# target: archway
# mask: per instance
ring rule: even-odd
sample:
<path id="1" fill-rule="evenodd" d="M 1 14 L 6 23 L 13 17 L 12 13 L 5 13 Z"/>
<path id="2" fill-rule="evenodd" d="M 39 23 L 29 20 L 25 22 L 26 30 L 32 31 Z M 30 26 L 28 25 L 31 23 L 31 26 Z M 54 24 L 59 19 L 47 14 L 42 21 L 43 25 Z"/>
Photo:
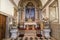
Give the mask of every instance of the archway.
<path id="1" fill-rule="evenodd" d="M 27 19 L 32 19 L 34 21 L 34 20 L 37 20 L 39 18 L 40 18 L 39 15 L 41 14 L 39 12 L 41 11 L 42 5 L 41 1 L 39 0 L 37 1 L 37 0 L 20 0 L 19 4 L 18 4 L 18 6 L 20 10 L 20 18 L 22 21 L 27 21 Z M 26 14 L 28 15 L 28 17 L 25 15 Z M 30 8 L 27 8 L 30 7 Z M 26 10 L 28 10 L 26 11 Z M 28 12 L 29 12 L 29 13 Z M 28 13 L 28 14 L 27 13 Z M 23 17 L 24 16 L 24 17 Z"/>

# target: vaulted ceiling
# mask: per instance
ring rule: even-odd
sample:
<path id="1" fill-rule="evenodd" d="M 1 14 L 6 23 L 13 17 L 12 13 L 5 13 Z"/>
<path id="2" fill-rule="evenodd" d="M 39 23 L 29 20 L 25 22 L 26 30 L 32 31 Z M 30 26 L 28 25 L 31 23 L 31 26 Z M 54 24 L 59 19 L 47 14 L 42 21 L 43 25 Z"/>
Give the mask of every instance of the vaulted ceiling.
<path id="1" fill-rule="evenodd" d="M 40 0 L 41 2 L 43 7 L 45 5 L 48 0 Z M 17 6 L 19 2 L 20 1 L 22 0 L 17 0 L 19 1 L 15 0 L 14 1 L 16 4 Z M 38 0 L 36 0 L 38 1 L 40 1 Z"/>
<path id="2" fill-rule="evenodd" d="M 43 6 L 44 5 L 45 5 L 48 0 L 40 0 Z"/>
<path id="3" fill-rule="evenodd" d="M 35 6 L 41 7 L 42 5 L 41 1 L 40 0 L 36 1 L 38 0 L 20 0 L 18 4 L 18 6 L 24 6 L 25 4 L 25 7 L 28 2 L 32 2 Z"/>
<path id="4" fill-rule="evenodd" d="M 47 2 L 48 1 L 50 0 L 10 0 L 13 5 L 14 5 L 17 9 L 20 4 L 20 6 L 25 5 L 26 2 L 28 1 L 34 1 L 37 5 L 41 7 L 45 5 Z M 33 3 L 34 2 L 32 2 L 32 3 Z"/>

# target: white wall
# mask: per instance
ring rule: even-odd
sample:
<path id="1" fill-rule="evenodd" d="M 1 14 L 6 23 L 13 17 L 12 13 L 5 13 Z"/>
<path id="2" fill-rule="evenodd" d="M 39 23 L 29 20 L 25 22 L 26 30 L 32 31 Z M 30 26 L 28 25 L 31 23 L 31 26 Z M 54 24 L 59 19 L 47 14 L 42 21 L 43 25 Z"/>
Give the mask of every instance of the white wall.
<path id="1" fill-rule="evenodd" d="M 0 7 L 1 5 L 0 10 L 1 11 L 8 14 L 13 15 L 14 13 L 14 11 L 13 6 L 9 0 L 1 0 L 1 2 Z"/>
<path id="2" fill-rule="evenodd" d="M 0 11 L 1 9 L 1 0 L 0 1 Z"/>

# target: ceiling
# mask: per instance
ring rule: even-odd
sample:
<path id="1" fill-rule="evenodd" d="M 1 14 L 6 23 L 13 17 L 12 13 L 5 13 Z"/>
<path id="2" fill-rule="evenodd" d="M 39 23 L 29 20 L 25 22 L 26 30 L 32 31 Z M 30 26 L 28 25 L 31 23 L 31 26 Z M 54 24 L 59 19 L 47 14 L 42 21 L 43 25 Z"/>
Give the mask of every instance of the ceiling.
<path id="1" fill-rule="evenodd" d="M 23 6 L 21 7 L 25 6 L 30 2 L 32 2 L 37 8 L 37 6 L 40 7 L 42 6 L 42 4 L 40 0 L 36 1 L 38 0 L 20 0 L 18 4 L 18 6 Z"/>
<path id="2" fill-rule="evenodd" d="M 48 0 L 40 0 L 41 2 L 43 7 L 45 5 Z M 19 1 L 15 0 L 14 1 L 16 4 L 17 6 L 19 2 L 20 1 L 22 0 L 17 0 Z M 36 0 L 38 1 L 40 1 L 38 0 Z"/>

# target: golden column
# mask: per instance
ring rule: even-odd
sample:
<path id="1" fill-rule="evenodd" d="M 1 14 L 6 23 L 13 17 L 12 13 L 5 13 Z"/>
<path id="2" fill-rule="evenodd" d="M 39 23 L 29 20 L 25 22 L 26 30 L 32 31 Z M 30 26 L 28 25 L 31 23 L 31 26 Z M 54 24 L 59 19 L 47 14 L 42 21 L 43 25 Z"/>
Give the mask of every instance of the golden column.
<path id="1" fill-rule="evenodd" d="M 43 30 L 44 26 L 42 21 L 40 24 L 41 26 L 41 30 Z"/>

